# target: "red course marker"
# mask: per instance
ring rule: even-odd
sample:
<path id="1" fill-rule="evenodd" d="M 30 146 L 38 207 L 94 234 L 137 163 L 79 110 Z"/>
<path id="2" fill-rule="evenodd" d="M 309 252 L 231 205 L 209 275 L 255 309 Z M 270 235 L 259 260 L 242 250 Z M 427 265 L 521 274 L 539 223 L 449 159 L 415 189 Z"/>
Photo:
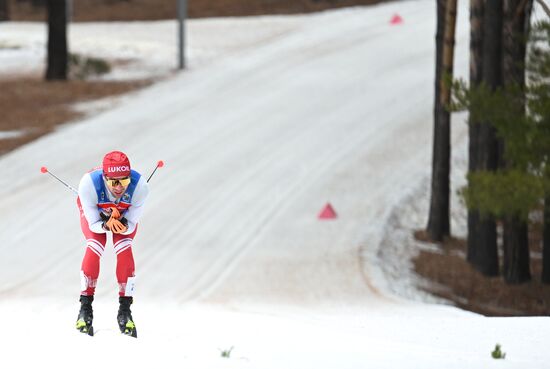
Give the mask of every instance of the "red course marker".
<path id="1" fill-rule="evenodd" d="M 403 22 L 403 18 L 398 14 L 394 14 L 390 21 L 391 26 L 392 25 L 396 25 L 404 23 Z"/>
<path id="2" fill-rule="evenodd" d="M 327 203 L 318 216 L 318 219 L 322 219 L 324 220 L 329 219 L 333 219 L 337 218 L 337 215 L 335 211 L 330 203 Z"/>

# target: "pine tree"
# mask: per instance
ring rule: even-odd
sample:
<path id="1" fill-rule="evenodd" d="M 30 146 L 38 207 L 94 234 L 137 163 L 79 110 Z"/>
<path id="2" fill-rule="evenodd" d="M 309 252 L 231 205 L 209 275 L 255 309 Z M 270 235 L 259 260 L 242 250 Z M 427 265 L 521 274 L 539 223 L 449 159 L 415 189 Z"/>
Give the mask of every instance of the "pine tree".
<path id="1" fill-rule="evenodd" d="M 481 83 L 494 90 L 502 85 L 501 61 L 502 57 L 502 24 L 503 6 L 501 0 L 486 0 L 483 5 L 483 16 L 481 24 L 482 29 L 481 48 L 482 57 L 481 62 Z M 473 237 L 469 236 L 468 241 L 474 243 L 468 250 L 475 248 L 474 256 L 469 259 L 474 267 L 483 274 L 487 276 L 496 276 L 499 272 L 496 225 L 494 217 L 490 213 L 479 217 Z M 498 143 L 494 126 L 487 116 L 481 119 L 470 114 L 470 121 L 477 125 L 477 134 L 476 141 L 477 149 L 475 155 L 476 171 L 496 171 L 498 166 Z"/>
<path id="2" fill-rule="evenodd" d="M 528 80 L 525 86 L 516 82 L 511 82 L 502 87 L 495 89 L 484 83 L 468 88 L 463 81 L 456 81 L 453 88 L 454 108 L 468 108 L 472 121 L 490 121 L 496 131 L 498 138 L 504 142 L 503 157 L 507 165 L 498 171 L 482 171 L 470 172 L 468 176 L 469 183 L 463 192 L 468 208 L 478 210 L 484 216 L 491 216 L 503 219 L 512 219 L 518 227 L 524 227 L 516 232 L 505 232 L 504 237 L 514 245 L 524 241 L 513 238 L 526 233 L 526 224 L 530 212 L 540 207 L 545 198 L 550 197 L 550 29 L 550 23 L 544 23 L 536 26 L 533 33 L 527 67 Z M 517 283 L 527 279 L 528 270 L 522 270 L 528 263 L 528 249 L 511 248 L 509 251 L 516 254 L 511 256 L 519 259 L 519 262 L 504 266 L 510 269 L 505 277 L 508 282 Z M 544 247 L 544 261 L 543 280 L 550 281 L 549 242 L 546 236 Z M 548 235 L 549 217 L 546 211 L 544 235 Z M 545 209 L 548 211 L 548 200 Z"/>
<path id="3" fill-rule="evenodd" d="M 550 160 L 549 156 L 550 150 L 550 54 L 550 22 L 544 22 L 539 24 L 535 28 L 533 33 L 529 67 L 530 83 L 533 87 L 532 94 L 528 108 L 536 118 L 534 124 L 534 133 L 530 140 L 535 155 L 542 159 L 538 167 L 538 174 L 544 178 L 545 180 L 542 186 L 544 191 L 543 232 L 543 259 L 542 282 L 550 285 Z"/>
<path id="4" fill-rule="evenodd" d="M 470 86 L 474 87 L 479 85 L 482 81 L 483 41 L 483 26 L 484 0 L 470 0 Z M 476 252 L 480 247 L 479 245 L 480 239 L 479 235 L 481 222 L 480 214 L 478 210 L 471 208 L 468 213 L 467 261 L 474 265 L 480 264 Z M 469 126 L 469 162 L 468 169 L 470 173 L 479 169 L 479 165 L 477 159 L 480 148 L 479 139 L 479 126 L 478 122 L 474 122 L 470 115 L 468 124 Z"/>
<path id="5" fill-rule="evenodd" d="M 502 62 L 503 66 L 503 85 L 515 84 L 519 87 L 518 92 L 517 104 L 513 105 L 517 108 L 517 117 L 525 116 L 525 99 L 523 93 L 525 82 L 526 39 L 529 28 L 528 27 L 531 13 L 532 1 L 516 0 L 507 0 L 503 1 L 504 9 L 503 40 Z M 503 219 L 503 277 L 509 283 L 521 283 L 531 280 L 529 261 L 528 226 L 527 221 L 516 216 L 507 214 Z M 501 170 L 514 167 L 513 163 L 508 162 L 503 155 L 500 155 L 499 169 Z M 501 139 L 500 144 L 503 153 L 509 143 Z"/>

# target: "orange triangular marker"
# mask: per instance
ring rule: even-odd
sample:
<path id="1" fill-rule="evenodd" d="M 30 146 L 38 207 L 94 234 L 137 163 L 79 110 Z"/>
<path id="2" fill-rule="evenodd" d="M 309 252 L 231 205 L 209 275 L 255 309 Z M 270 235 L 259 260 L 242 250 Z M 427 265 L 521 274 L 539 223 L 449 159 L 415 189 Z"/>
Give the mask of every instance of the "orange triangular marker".
<path id="1" fill-rule="evenodd" d="M 333 219 L 337 218 L 337 215 L 330 203 L 327 203 L 318 216 L 319 219 Z"/>
<path id="2" fill-rule="evenodd" d="M 391 26 L 392 25 L 395 25 L 403 23 L 403 18 L 398 14 L 394 14 L 390 21 Z"/>

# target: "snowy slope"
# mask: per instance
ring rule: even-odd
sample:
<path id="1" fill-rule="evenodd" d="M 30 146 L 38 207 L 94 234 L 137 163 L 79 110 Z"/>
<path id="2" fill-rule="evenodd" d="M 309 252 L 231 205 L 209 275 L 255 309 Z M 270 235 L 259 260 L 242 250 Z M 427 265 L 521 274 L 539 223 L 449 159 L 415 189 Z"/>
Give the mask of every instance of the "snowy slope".
<path id="1" fill-rule="evenodd" d="M 6 364 L 26 366 L 47 362 L 60 367 L 109 365 L 120 355 L 133 367 L 376 368 L 468 368 L 515 367 L 543 368 L 550 357 L 542 344 L 550 338 L 548 318 L 489 319 L 453 308 L 405 301 L 390 292 L 378 256 L 390 217 L 401 200 L 430 176 L 435 1 L 399 1 L 376 7 L 346 9 L 305 16 L 191 21 L 191 69 L 119 101 L 112 109 L 62 129 L 0 159 L 0 279 L 0 335 Z M 38 173 L 42 164 L 74 185 L 85 171 L 97 165 L 106 151 L 119 148 L 129 154 L 134 168 L 148 174 L 159 158 L 167 164 L 152 180 L 150 198 L 134 245 L 138 283 L 134 314 L 140 338 L 132 341 L 115 332 L 116 292 L 113 252 L 105 254 L 95 304 L 96 338 L 76 335 L 73 326 L 78 308 L 79 268 L 84 248 L 74 196 L 56 182 Z M 104 31 L 113 25 L 73 25 L 71 43 L 113 55 L 128 47 L 114 41 L 117 34 L 128 44 L 140 24 L 116 24 L 117 33 Z M 136 37 L 133 58 L 148 55 L 152 47 L 158 48 L 159 60 L 137 62 L 148 75 L 161 62 L 172 63 L 168 31 L 174 24 L 154 23 L 145 44 Z M 459 12 L 456 66 L 460 74 L 467 75 L 468 15 L 464 3 Z M 38 37 L 36 24 L 10 24 L 7 28 L 21 44 Z M 338 211 L 338 220 L 319 222 L 315 216 L 328 201 Z M 494 361 L 489 355 L 497 341 L 508 354 L 506 361 Z M 464 144 L 465 125 L 459 122 L 453 128 L 455 145 Z M 406 20 L 399 26 L 389 26 L 389 19 L 397 12 Z M 220 358 L 220 351 L 235 347 L 229 360 Z M 109 41 L 95 44 L 90 34 Z M 29 333 L 34 325 L 42 327 L 38 333 Z"/>

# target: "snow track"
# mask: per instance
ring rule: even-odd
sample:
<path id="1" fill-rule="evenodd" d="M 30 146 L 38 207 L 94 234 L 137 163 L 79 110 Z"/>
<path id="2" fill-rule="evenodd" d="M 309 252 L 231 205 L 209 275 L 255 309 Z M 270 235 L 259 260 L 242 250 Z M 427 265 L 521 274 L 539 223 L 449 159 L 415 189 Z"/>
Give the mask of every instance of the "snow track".
<path id="1" fill-rule="evenodd" d="M 155 161 L 162 158 L 167 164 L 152 181 L 152 194 L 134 246 L 141 296 L 171 296 L 181 302 L 200 300 L 272 302 L 318 304 L 361 304 L 372 299 L 373 288 L 364 283 L 365 270 L 359 257 L 364 247 L 376 248 L 380 234 L 364 234 L 369 224 L 378 224 L 393 204 L 393 193 L 425 173 L 430 153 L 434 21 L 414 21 L 433 6 L 428 2 L 404 2 L 400 11 L 406 23 L 394 28 L 387 23 L 392 13 L 385 7 L 350 9 L 304 17 L 303 26 L 260 46 L 181 75 L 125 99 L 120 106 L 43 139 L 2 159 L 0 163 L 8 172 L 12 161 L 26 162 L 29 172 L 42 163 L 75 185 L 83 172 L 97 164 L 104 151 L 116 148 L 128 152 L 136 169 L 146 173 Z M 19 268 L 0 271 L 8 282 L 3 290 L 32 295 L 41 289 L 34 280 L 47 285 L 46 293 L 68 292 L 67 285 L 74 279 L 82 251 L 73 199 L 63 188 L 42 178 L 31 186 L 10 182 L 9 202 L 3 205 L 8 216 L 14 204 L 37 192 L 50 191 L 47 199 L 38 201 L 13 224 L 6 224 L 6 229 L 22 229 L 24 224 L 39 222 L 33 231 L 9 236 L 2 244 L 20 242 L 16 254 L 6 254 L 23 269 L 35 271 L 19 278 Z M 335 222 L 317 222 L 316 213 L 330 200 L 341 217 Z M 111 294 L 107 287 L 114 274 L 107 254 L 97 294 Z M 41 214 L 55 213 L 68 220 L 61 226 Z M 464 27 L 459 30 L 459 55 L 465 53 Z M 63 232 L 49 231 L 63 226 Z"/>

